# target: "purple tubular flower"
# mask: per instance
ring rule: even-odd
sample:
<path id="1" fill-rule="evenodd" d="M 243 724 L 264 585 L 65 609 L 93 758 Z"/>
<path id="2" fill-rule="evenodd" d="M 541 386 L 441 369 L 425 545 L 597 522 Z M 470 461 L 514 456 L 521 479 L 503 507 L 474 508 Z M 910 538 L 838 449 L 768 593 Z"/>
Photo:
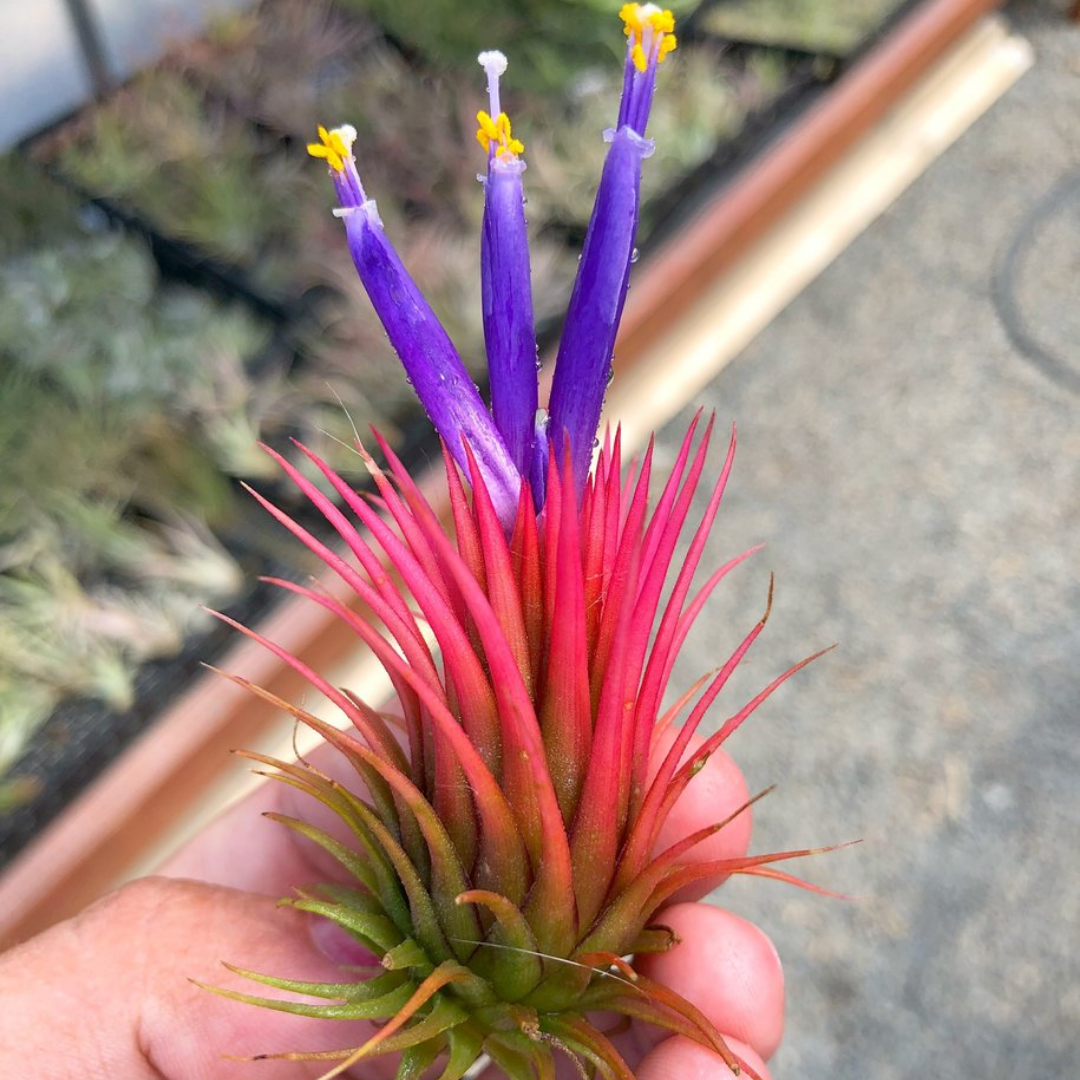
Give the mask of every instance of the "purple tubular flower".
<path id="1" fill-rule="evenodd" d="M 589 470 L 605 392 L 610 377 L 615 340 L 626 296 L 639 211 L 641 163 L 652 145 L 627 126 L 613 134 L 587 233 L 557 355 L 550 405 L 549 436 L 561 465 L 563 455 L 562 434 L 568 435 L 575 483 L 580 498 Z"/>
<path id="2" fill-rule="evenodd" d="M 507 59 L 499 52 L 483 52 L 478 59 L 487 73 L 491 112 L 478 112 L 478 139 L 488 155 L 481 251 L 483 319 L 493 401 L 489 413 L 448 335 L 413 282 L 383 232 L 374 201 L 366 198 L 351 149 L 357 132 L 350 127 L 319 129 L 320 142 L 308 145 L 309 153 L 328 162 L 341 207 L 353 260 L 374 307 L 428 415 L 464 472 L 470 472 L 466 445 L 472 450 L 503 527 L 512 530 L 522 479 L 529 479 L 537 512 L 543 510 L 550 451 L 562 470 L 568 455 L 579 503 L 584 493 L 627 291 L 638 222 L 642 163 L 654 146 L 645 136 L 659 64 L 676 45 L 673 15 L 653 4 L 626 3 L 620 12 L 627 38 L 627 57 L 617 125 L 604 136 L 610 143 L 559 346 L 548 414 L 538 411 L 537 356 L 522 182 L 524 146 L 512 136 L 510 121 L 499 102 L 499 80 Z"/>
<path id="3" fill-rule="evenodd" d="M 499 106 L 499 77 L 506 69 L 506 58 L 500 52 L 483 52 L 478 59 L 487 73 L 491 113 L 479 112 L 477 139 L 488 153 L 481 245 L 482 312 L 490 381 L 492 411 L 496 425 L 521 476 L 528 476 L 532 458 L 534 417 L 538 406 L 537 351 L 531 292 L 531 275 L 522 181 L 525 163 L 519 159 L 524 146 L 512 137 L 509 119 Z"/>
<path id="4" fill-rule="evenodd" d="M 433 424 L 466 474 L 470 471 L 465 445 L 469 445 L 487 484 L 500 519 L 509 526 L 514 522 L 522 477 L 451 340 L 385 236 L 374 201 L 367 198 L 359 179 L 351 149 L 355 131 L 347 126 L 330 132 L 319 128 L 321 142 L 309 146 L 309 152 L 328 161 L 341 206 L 336 214 L 344 219 L 350 252 L 361 280 L 414 389 Z"/>
<path id="5" fill-rule="evenodd" d="M 611 142 L 592 213 L 558 351 L 550 404 L 549 434 L 558 461 L 562 462 L 564 437 L 568 436 L 575 483 L 580 500 L 588 475 L 606 387 L 610 379 L 615 340 L 627 292 L 639 212 L 642 161 L 652 152 L 653 144 L 644 137 L 659 63 L 675 46 L 672 15 L 654 5 L 626 4 L 620 13 L 628 40 L 626 67 L 617 128 L 604 136 Z"/>

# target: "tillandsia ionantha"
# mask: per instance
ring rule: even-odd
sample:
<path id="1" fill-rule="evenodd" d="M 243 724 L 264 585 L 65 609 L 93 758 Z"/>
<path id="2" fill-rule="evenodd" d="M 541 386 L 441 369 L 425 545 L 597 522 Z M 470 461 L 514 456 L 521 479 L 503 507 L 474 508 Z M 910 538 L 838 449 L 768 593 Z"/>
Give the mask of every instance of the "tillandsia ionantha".
<path id="1" fill-rule="evenodd" d="M 654 1024 L 713 1049 L 734 1072 L 756 1076 L 691 1002 L 636 970 L 633 959 L 674 944 L 660 917 L 665 904 L 691 884 L 735 872 L 796 881 L 773 864 L 811 851 L 688 862 L 687 853 L 733 821 L 730 816 L 656 853 L 662 827 L 695 774 L 751 713 L 810 658 L 781 674 L 701 741 L 694 733 L 765 624 L 768 608 L 724 664 L 666 709 L 662 705 L 678 651 L 712 591 L 751 551 L 730 559 L 692 593 L 693 580 L 731 470 L 735 438 L 677 571 L 672 562 L 704 469 L 713 423 L 694 419 L 651 511 L 652 445 L 624 477 L 618 431 L 597 450 L 596 436 L 634 252 L 642 164 L 652 148 L 646 129 L 658 68 L 675 46 L 672 15 L 650 4 L 622 7 L 628 49 L 621 100 L 558 351 L 549 407 L 538 409 L 538 372 L 523 194 L 524 150 L 499 102 L 502 53 L 481 53 L 490 100 L 476 135 L 487 156 L 481 245 L 483 318 L 490 373 L 490 410 L 386 236 L 357 171 L 352 128 L 322 129 L 309 152 L 328 163 L 355 267 L 443 444 L 453 535 L 385 440 L 375 436 L 388 464 L 386 472 L 357 444 L 377 491 L 366 499 L 310 450 L 299 448 L 339 501 L 279 454 L 280 466 L 342 538 L 342 549 L 331 548 L 259 494 L 258 501 L 344 581 L 380 623 L 381 630 L 324 590 L 277 581 L 342 619 L 379 660 L 394 684 L 401 715 L 395 718 L 330 683 L 280 646 L 241 626 L 339 708 L 357 730 L 349 734 L 237 677 L 237 681 L 325 737 L 356 769 L 355 790 L 309 766 L 249 755 L 336 812 L 349 828 L 349 844 L 297 819 L 277 818 L 331 854 L 352 881 L 305 888 L 286 903 L 337 923 L 379 960 L 369 977 L 319 985 L 232 967 L 255 982 L 316 1002 L 218 991 L 239 1000 L 303 1016 L 377 1021 L 367 1041 L 344 1049 L 265 1056 L 335 1062 L 326 1080 L 377 1054 L 400 1053 L 399 1080 L 439 1069 L 439 1080 L 459 1080 L 485 1055 L 514 1080 L 554 1078 L 556 1054 L 610 1080 L 633 1078 L 611 1035 L 611 1016 Z M 677 734 L 674 720 L 693 703 Z"/>

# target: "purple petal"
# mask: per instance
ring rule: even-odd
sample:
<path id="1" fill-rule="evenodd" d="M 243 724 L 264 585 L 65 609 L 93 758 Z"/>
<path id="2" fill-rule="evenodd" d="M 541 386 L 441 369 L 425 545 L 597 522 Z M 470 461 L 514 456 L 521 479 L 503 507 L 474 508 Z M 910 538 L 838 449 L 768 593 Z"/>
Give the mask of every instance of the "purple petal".
<path id="1" fill-rule="evenodd" d="M 415 391 L 435 427 L 463 469 L 469 469 L 464 443 L 468 441 L 487 483 L 501 520 L 511 528 L 517 509 L 521 478 L 493 421 L 447 333 L 408 274 L 382 229 L 373 200 L 343 211 L 350 251 L 362 282 Z"/>
<path id="2" fill-rule="evenodd" d="M 575 484 L 580 498 L 587 478 L 606 387 L 610 378 L 615 340 L 627 290 L 639 210 L 642 160 L 651 153 L 653 144 L 625 125 L 612 136 L 579 266 L 558 351 L 550 404 L 549 436 L 558 460 L 562 460 L 564 433 L 569 436 Z"/>
<path id="3" fill-rule="evenodd" d="M 531 292 L 530 264 L 523 199 L 522 176 L 525 166 L 519 159 L 504 160 L 492 154 L 485 185 L 485 201 L 481 245 L 481 272 L 483 319 L 494 420 L 520 475 L 528 475 L 532 453 L 534 419 L 538 404 L 537 351 Z"/>

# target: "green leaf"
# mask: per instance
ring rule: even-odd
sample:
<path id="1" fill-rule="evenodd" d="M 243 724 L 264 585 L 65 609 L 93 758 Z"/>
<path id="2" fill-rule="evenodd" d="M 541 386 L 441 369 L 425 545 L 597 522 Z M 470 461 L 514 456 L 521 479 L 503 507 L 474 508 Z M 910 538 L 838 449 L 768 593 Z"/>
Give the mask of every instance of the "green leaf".
<path id="1" fill-rule="evenodd" d="M 266 817 L 281 824 L 313 841 L 330 854 L 343 866 L 368 888 L 376 889 L 375 877 L 368 863 L 354 852 L 322 830 L 310 825 L 306 822 L 274 813 L 266 813 Z"/>
<path id="2" fill-rule="evenodd" d="M 508 1080 L 535 1080 L 534 1068 L 532 1061 L 538 1047 L 544 1045 L 535 1043 L 520 1033 L 500 1033 L 489 1035 L 483 1045 L 483 1049 L 501 1069 Z M 542 1048 L 549 1053 L 546 1046 Z"/>
<path id="3" fill-rule="evenodd" d="M 430 974 L 434 966 L 421 946 L 411 938 L 407 938 L 385 954 L 382 960 L 383 966 L 389 970 L 394 971 L 412 968 L 416 970 L 418 977 L 425 978 Z"/>
<path id="4" fill-rule="evenodd" d="M 464 1023 L 450 1030 L 448 1035 L 449 1049 L 449 1056 L 446 1066 L 437 1080 L 460 1080 L 475 1062 L 481 1051 L 485 1036 L 474 1024 Z"/>
<path id="5" fill-rule="evenodd" d="M 428 1015 L 378 1043 L 378 1054 L 397 1052 L 422 1043 L 456 1027 L 468 1020 L 469 1016 L 467 1012 L 444 995 L 439 995 L 434 999 L 434 1003 Z"/>
<path id="6" fill-rule="evenodd" d="M 374 837 L 391 863 L 408 898 L 411 929 L 433 962 L 438 963 L 449 959 L 453 954 L 441 927 L 431 896 L 406 852 L 369 807 L 339 785 L 333 784 L 334 789 L 342 794 Z"/>
<path id="7" fill-rule="evenodd" d="M 442 1040 L 432 1038 L 403 1050 L 396 1074 L 395 1080 L 418 1080 L 436 1059 L 443 1048 Z"/>
<path id="8" fill-rule="evenodd" d="M 485 890 L 469 890 L 457 896 L 457 904 L 474 904 L 483 906 L 494 914 L 496 923 L 489 935 L 489 941 L 480 942 L 470 962 L 472 969 L 490 980 L 503 1000 L 515 1001 L 525 996 L 538 984 L 543 976 L 543 967 L 536 940 L 524 915 L 508 898 Z"/>
<path id="9" fill-rule="evenodd" d="M 356 936 L 362 943 L 380 953 L 388 951 L 401 941 L 401 933 L 388 917 L 364 912 L 341 905 L 302 898 L 295 900 L 287 900 L 283 902 L 297 909 L 324 916 Z"/>
<path id="10" fill-rule="evenodd" d="M 402 974 L 395 972 L 386 972 L 367 980 L 339 983 L 323 983 L 284 979 L 256 972 L 226 963 L 225 967 L 230 971 L 252 981 L 291 993 L 340 1001 L 345 1003 L 365 1001 L 378 997 L 400 986 L 403 980 Z"/>
<path id="11" fill-rule="evenodd" d="M 370 807 L 310 767 L 289 764 L 261 754 L 245 751 L 241 755 L 279 769 L 279 773 L 269 774 L 272 778 L 310 794 L 336 813 L 348 824 L 368 855 L 368 862 L 356 863 L 356 853 L 349 853 L 354 861 L 351 866 L 370 865 L 374 878 L 361 881 L 382 900 L 384 909 L 397 925 L 403 936 L 411 932 L 413 924 L 410 908 L 402 894 L 400 869 L 391 866 L 384 854 L 385 846 L 381 841 L 377 842 L 368 824 L 374 817 Z M 348 848 L 333 841 L 337 846 L 329 852 L 341 861 L 339 853 L 349 852 Z M 358 811 L 361 806 L 368 813 L 368 818 L 362 818 Z M 319 842 L 314 834 L 310 837 Z"/>
<path id="12" fill-rule="evenodd" d="M 332 1005 L 322 1005 L 265 998 L 241 993 L 227 989 L 196 983 L 200 987 L 223 997 L 276 1011 L 302 1016 L 324 1019 L 355 1020 L 360 1019 L 384 1019 L 393 1017 L 409 1000 L 415 988 L 413 984 L 406 982 L 396 989 L 379 997 L 366 1001 Z"/>

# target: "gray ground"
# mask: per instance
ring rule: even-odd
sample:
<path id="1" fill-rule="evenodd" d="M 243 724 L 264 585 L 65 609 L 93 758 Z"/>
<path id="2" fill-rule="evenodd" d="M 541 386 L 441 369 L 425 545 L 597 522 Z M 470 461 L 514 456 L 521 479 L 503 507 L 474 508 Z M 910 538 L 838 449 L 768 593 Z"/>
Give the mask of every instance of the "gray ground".
<path id="1" fill-rule="evenodd" d="M 992 276 L 1030 209 L 1057 184 L 1076 178 L 1036 227 L 1018 267 L 1015 293 L 1030 333 L 1080 377 L 1080 30 L 1048 3 L 1016 4 L 1010 16 L 1037 48 L 1037 66 L 719 377 L 698 402 L 739 423 L 740 447 L 735 474 L 709 553 L 709 565 L 761 538 L 771 547 L 727 585 L 677 672 L 686 682 L 714 664 L 761 612 L 769 568 L 778 576 L 774 618 L 735 693 L 748 693 L 799 656 L 836 640 L 841 647 L 779 694 L 729 745 L 756 787 L 780 783 L 757 815 L 757 851 L 863 837 L 865 844 L 797 866 L 816 882 L 864 897 L 856 903 L 832 901 L 752 878 L 726 886 L 717 899 L 768 928 L 785 962 L 790 1000 L 787 1040 L 773 1064 L 775 1078 L 1080 1077 L 1080 394 L 1047 376 L 1010 344 L 992 300 Z M 689 409 L 663 432 L 662 449 L 669 459 L 691 413 Z"/>

